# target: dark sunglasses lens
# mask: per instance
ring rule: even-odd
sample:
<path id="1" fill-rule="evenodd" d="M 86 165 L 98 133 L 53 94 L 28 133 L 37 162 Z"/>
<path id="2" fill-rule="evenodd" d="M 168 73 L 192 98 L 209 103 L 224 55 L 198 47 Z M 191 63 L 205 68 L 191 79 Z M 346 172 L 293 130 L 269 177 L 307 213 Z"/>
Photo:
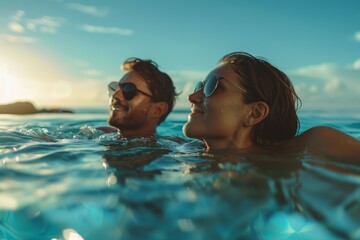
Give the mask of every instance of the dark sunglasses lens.
<path id="1" fill-rule="evenodd" d="M 115 92 L 118 88 L 119 86 L 118 82 L 112 82 L 108 84 L 108 93 L 109 97 L 112 97 Z"/>
<path id="2" fill-rule="evenodd" d="M 195 87 L 194 92 L 198 91 L 200 89 L 203 87 L 203 82 L 199 81 Z"/>
<path id="3" fill-rule="evenodd" d="M 131 83 L 125 83 L 120 85 L 123 95 L 126 100 L 130 100 L 135 96 L 137 89 L 135 85 Z"/>
<path id="4" fill-rule="evenodd" d="M 216 76 L 214 75 L 210 76 L 205 82 L 204 91 L 203 89 L 204 93 L 204 94 L 206 97 L 210 97 L 213 94 L 216 89 L 218 82 L 218 80 Z"/>

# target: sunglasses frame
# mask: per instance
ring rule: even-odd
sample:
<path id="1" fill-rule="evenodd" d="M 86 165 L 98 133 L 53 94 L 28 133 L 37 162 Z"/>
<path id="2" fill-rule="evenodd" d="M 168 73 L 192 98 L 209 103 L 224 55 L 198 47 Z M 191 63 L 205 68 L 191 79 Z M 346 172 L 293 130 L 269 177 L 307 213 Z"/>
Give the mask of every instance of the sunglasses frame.
<path id="1" fill-rule="evenodd" d="M 108 93 L 109 97 L 112 97 L 117 90 L 118 89 L 120 88 L 125 99 L 129 101 L 133 99 L 135 96 L 137 91 L 138 92 L 148 97 L 152 98 L 153 96 L 137 88 L 137 86 L 133 83 L 129 82 L 125 83 L 115 82 L 110 82 L 108 85 Z M 131 86 L 135 89 L 133 90 L 125 92 L 124 89 L 126 89 L 126 85 Z M 130 94 L 130 97 L 128 94 L 133 91 L 134 92 Z M 113 87 L 115 87 L 114 85 L 116 84 L 116 88 Z"/>
<path id="2" fill-rule="evenodd" d="M 216 90 L 218 86 L 218 84 L 220 80 L 224 80 L 234 86 L 241 90 L 245 93 L 247 93 L 247 91 L 241 87 L 224 78 L 225 77 L 217 77 L 216 75 L 212 75 L 203 81 L 199 81 L 196 85 L 194 91 L 195 92 L 203 88 L 202 93 L 206 98 L 211 97 Z M 205 90 L 208 85 L 210 80 L 215 78 L 216 83 L 215 81 L 214 87 L 209 91 L 211 92 L 207 94 L 206 95 Z"/>

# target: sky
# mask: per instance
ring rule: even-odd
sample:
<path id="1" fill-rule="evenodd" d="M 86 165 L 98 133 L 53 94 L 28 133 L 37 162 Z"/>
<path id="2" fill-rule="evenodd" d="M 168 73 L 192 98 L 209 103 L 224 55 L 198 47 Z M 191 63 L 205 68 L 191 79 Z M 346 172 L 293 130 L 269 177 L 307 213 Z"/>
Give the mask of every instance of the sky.
<path id="1" fill-rule="evenodd" d="M 339 1 L 335 0 L 272 0 L 225 0 L 221 1 L 203 0 L 20 0 L 0 0 L 0 104 L 26 100 L 32 101 L 37 107 L 108 107 L 107 86 L 109 82 L 119 80 L 123 73 L 120 68 L 121 62 L 130 57 L 139 57 L 156 61 L 161 70 L 167 72 L 172 78 L 178 91 L 182 92 L 177 101 L 176 108 L 189 108 L 187 96 L 191 93 L 196 83 L 204 78 L 216 65 L 218 60 L 226 54 L 235 51 L 244 51 L 256 56 L 263 57 L 288 75 L 302 101 L 302 109 L 360 109 L 360 0 Z"/>

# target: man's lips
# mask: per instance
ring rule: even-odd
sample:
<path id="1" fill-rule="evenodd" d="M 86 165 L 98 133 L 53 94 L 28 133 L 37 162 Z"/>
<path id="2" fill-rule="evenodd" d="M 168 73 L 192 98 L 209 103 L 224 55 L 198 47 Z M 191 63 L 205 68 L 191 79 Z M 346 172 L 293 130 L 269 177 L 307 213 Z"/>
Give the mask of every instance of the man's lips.
<path id="1" fill-rule="evenodd" d="M 126 111 L 126 108 L 125 107 L 117 106 L 112 106 L 110 109 L 113 111 Z"/>
<path id="2" fill-rule="evenodd" d="M 110 105 L 110 109 L 113 111 L 126 111 L 128 110 L 128 106 L 127 108 L 126 106 L 119 103 L 114 103 Z"/>

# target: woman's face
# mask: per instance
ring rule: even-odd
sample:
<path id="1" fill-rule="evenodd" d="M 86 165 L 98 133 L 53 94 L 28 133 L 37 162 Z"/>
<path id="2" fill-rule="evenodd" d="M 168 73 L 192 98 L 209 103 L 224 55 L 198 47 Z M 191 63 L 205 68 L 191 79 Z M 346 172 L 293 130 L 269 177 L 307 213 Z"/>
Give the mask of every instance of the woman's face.
<path id="1" fill-rule="evenodd" d="M 244 103 L 244 97 L 245 91 L 240 89 L 244 87 L 240 85 L 240 77 L 237 73 L 233 71 L 231 64 L 227 63 L 219 64 L 212 72 L 211 70 L 204 82 L 214 75 L 219 79 L 218 85 L 216 89 L 210 97 L 205 97 L 203 93 L 203 88 L 200 89 L 191 94 L 188 98 L 191 103 L 191 113 L 189 114 L 187 123 L 183 126 L 183 131 L 186 136 L 203 140 L 230 140 L 240 133 L 244 124 L 244 119 L 249 109 L 249 105 Z"/>

